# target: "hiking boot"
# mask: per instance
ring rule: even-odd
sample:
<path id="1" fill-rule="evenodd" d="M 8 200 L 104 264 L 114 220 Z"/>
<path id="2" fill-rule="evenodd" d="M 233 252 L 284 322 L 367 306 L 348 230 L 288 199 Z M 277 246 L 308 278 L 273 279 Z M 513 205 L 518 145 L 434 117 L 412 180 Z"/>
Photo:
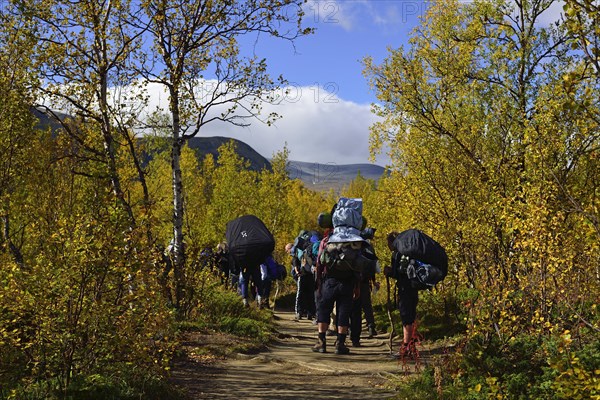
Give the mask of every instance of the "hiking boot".
<path id="1" fill-rule="evenodd" d="M 361 347 L 361 344 L 359 340 L 352 340 L 352 347 Z"/>
<path id="2" fill-rule="evenodd" d="M 350 352 L 349 348 L 343 343 L 338 341 L 336 344 L 336 347 L 335 354 L 344 355 L 349 354 Z"/>
<path id="3" fill-rule="evenodd" d="M 375 330 L 375 326 L 371 324 L 371 325 L 368 326 L 368 337 L 371 338 L 372 338 L 377 335 L 377 331 Z"/>
<path id="4" fill-rule="evenodd" d="M 326 343 L 323 341 L 319 339 L 317 343 L 312 349 L 313 352 L 324 353 L 326 353 Z"/>
<path id="5" fill-rule="evenodd" d="M 297 320 L 301 320 L 302 318 L 301 314 L 297 314 L 299 313 L 295 314 L 295 319 Z"/>

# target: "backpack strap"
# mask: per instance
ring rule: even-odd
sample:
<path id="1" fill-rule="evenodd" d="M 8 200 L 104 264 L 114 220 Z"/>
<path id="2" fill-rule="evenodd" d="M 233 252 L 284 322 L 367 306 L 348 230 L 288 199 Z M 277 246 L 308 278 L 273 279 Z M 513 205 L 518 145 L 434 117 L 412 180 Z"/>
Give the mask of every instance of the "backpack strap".
<path id="1" fill-rule="evenodd" d="M 324 277 L 325 271 L 325 267 L 321 261 L 322 255 L 330 237 L 334 229 L 327 229 L 322 240 L 320 241 L 317 254 L 316 261 L 315 279 L 316 285 L 317 290 L 320 291 L 321 284 Z"/>

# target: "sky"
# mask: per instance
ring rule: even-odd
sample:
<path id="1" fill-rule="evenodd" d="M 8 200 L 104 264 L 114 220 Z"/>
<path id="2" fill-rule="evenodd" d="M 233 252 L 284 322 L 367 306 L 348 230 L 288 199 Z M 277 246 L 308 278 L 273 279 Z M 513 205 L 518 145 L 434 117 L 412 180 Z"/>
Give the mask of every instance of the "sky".
<path id="1" fill-rule="evenodd" d="M 272 127 L 253 121 L 250 127 L 242 128 L 220 123 L 206 125 L 203 135 L 232 137 L 244 141 L 268 159 L 286 145 L 290 153 L 289 160 L 335 164 L 369 163 L 369 127 L 377 120 L 371 111 L 371 103 L 376 102 L 376 94 L 369 88 L 367 79 L 362 75 L 363 66 L 360 60 L 369 55 L 379 64 L 389 54 L 388 47 L 397 48 L 406 42 L 411 29 L 417 24 L 418 18 L 425 10 L 426 3 L 419 1 L 387 0 L 313 0 L 304 5 L 306 26 L 315 27 L 315 33 L 298 39 L 293 43 L 261 37 L 251 48 L 258 55 L 266 58 L 272 76 L 282 75 L 290 83 L 289 92 L 278 106 L 264 108 L 266 112 L 275 111 L 282 117 Z M 375 163 L 383 166 L 389 161 L 384 153 L 378 157 Z"/>
<path id="2" fill-rule="evenodd" d="M 367 79 L 363 75 L 363 59 L 368 56 L 378 65 L 390 54 L 390 50 L 406 46 L 411 33 L 427 10 L 429 3 L 419 0 L 308 0 L 304 7 L 306 26 L 315 28 L 315 33 L 297 39 L 293 44 L 288 41 L 271 39 L 264 36 L 246 38 L 251 45 L 246 47 L 247 56 L 254 54 L 267 59 L 270 74 L 274 77 L 281 75 L 289 82 L 289 92 L 278 106 L 264 105 L 263 113 L 275 112 L 282 117 L 271 126 L 251 120 L 247 128 L 219 122 L 207 124 L 199 135 L 231 137 L 243 141 L 268 159 L 287 146 L 290 160 L 335 165 L 369 163 L 369 127 L 378 120 L 371 110 L 372 104 L 377 102 L 376 93 L 369 87 Z M 559 1 L 548 10 L 543 24 L 558 20 L 563 3 Z M 375 164 L 383 166 L 390 164 L 385 150 L 375 158 Z"/>

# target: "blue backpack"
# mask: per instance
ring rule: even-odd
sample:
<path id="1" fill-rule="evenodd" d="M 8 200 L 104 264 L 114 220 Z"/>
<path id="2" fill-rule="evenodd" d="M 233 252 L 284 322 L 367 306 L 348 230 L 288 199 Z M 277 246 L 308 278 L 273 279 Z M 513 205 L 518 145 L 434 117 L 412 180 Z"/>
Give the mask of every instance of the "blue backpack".
<path id="1" fill-rule="evenodd" d="M 267 268 L 267 275 L 269 279 L 274 280 L 284 280 L 287 275 L 287 271 L 285 267 L 274 260 L 272 256 L 268 256 L 264 263 Z"/>
<path id="2" fill-rule="evenodd" d="M 302 230 L 294 242 L 294 246 L 292 251 L 295 256 L 300 262 L 300 264 L 305 271 L 311 273 L 311 267 L 316 265 L 316 262 L 321 236 L 317 231 L 306 231 Z"/>

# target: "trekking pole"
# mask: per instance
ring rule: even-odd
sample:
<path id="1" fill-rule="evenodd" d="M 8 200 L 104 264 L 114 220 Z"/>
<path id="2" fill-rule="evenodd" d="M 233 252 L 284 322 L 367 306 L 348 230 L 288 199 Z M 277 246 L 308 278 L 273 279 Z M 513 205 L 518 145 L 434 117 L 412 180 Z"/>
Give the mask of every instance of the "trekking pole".
<path id="1" fill-rule="evenodd" d="M 390 292 L 390 281 L 389 276 L 386 276 L 387 298 L 387 313 L 389 321 L 391 326 L 391 330 L 389 338 L 389 342 L 388 345 L 390 349 L 390 354 L 393 354 L 393 337 L 395 336 L 396 332 L 395 333 L 395 328 L 392 317 L 392 308 Z"/>
<path id="2" fill-rule="evenodd" d="M 275 312 L 276 302 L 279 296 L 281 284 L 281 282 L 280 280 L 276 280 L 275 283 L 276 288 L 274 297 L 273 302 L 273 308 L 272 306 L 273 312 Z"/>

